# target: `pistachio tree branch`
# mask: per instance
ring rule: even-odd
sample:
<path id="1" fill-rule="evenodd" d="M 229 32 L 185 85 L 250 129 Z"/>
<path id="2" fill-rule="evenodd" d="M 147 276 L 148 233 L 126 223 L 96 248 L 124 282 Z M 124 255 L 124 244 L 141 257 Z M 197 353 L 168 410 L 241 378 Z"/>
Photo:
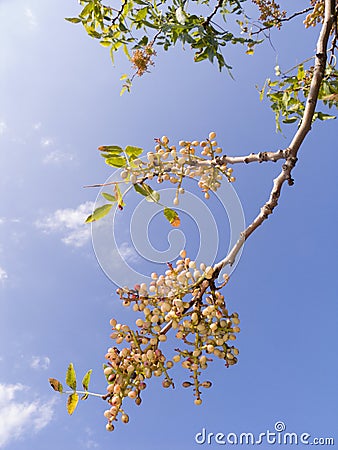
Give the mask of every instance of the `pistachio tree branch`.
<path id="1" fill-rule="evenodd" d="M 215 5 L 214 9 L 211 14 L 207 17 L 203 24 L 203 27 L 205 27 L 209 24 L 212 19 L 216 14 L 218 10 L 222 7 L 223 3 L 224 0 L 218 0 L 217 4 Z"/>
<path id="2" fill-rule="evenodd" d="M 324 20 L 317 43 L 314 70 L 306 103 L 303 118 L 300 126 L 294 136 L 288 148 L 277 152 L 266 152 L 266 159 L 262 159 L 261 154 L 254 154 L 244 157 L 228 157 L 226 156 L 218 157 L 219 161 L 230 163 L 248 162 L 269 160 L 274 161 L 285 158 L 285 162 L 280 173 L 273 181 L 273 186 L 268 200 L 261 208 L 260 212 L 256 217 L 240 235 L 239 238 L 226 257 L 215 265 L 213 275 L 210 279 L 201 280 L 201 283 L 189 303 L 189 308 L 193 306 L 204 293 L 208 287 L 213 285 L 221 270 L 228 265 L 233 265 L 240 250 L 247 239 L 269 216 L 277 206 L 283 184 L 287 181 L 289 185 L 293 185 L 294 181 L 290 175 L 297 161 L 298 152 L 306 136 L 310 131 L 321 84 L 325 71 L 327 56 L 328 41 L 334 20 L 335 5 L 335 1 L 329 0 L 325 0 L 325 13 Z M 166 334 L 172 326 L 172 321 L 169 321 L 161 331 L 161 334 Z"/>
<path id="3" fill-rule="evenodd" d="M 312 122 L 322 80 L 324 76 L 327 58 L 327 51 L 329 36 L 335 20 L 335 10 L 336 0 L 325 0 L 325 14 L 319 37 L 317 42 L 314 69 L 308 96 L 306 101 L 303 119 L 288 148 L 288 155 L 280 173 L 273 181 L 273 186 L 268 200 L 262 207 L 259 214 L 256 217 L 242 233 L 239 239 L 226 257 L 214 266 L 214 270 L 218 272 L 227 265 L 231 266 L 234 262 L 238 253 L 246 240 L 269 216 L 277 205 L 283 184 L 287 181 L 289 185 L 293 185 L 293 181 L 291 173 L 297 161 L 298 152 L 305 138 L 311 129 Z"/>
<path id="4" fill-rule="evenodd" d="M 288 17 L 273 19 L 276 21 L 277 25 L 277 26 L 281 24 L 283 22 L 289 21 L 298 16 L 301 15 L 305 14 L 313 10 L 315 8 L 313 7 L 309 7 L 294 13 Z M 272 29 L 270 25 L 266 25 L 268 26 L 260 27 L 257 31 L 250 33 L 253 35 L 255 35 L 260 33 L 268 29 Z"/>
<path id="5" fill-rule="evenodd" d="M 244 156 L 226 156 L 228 155 L 216 156 L 215 161 L 218 165 L 229 164 L 245 163 L 246 164 L 253 162 L 260 162 L 258 163 L 270 161 L 271 162 L 275 162 L 281 159 L 286 159 L 288 155 L 288 149 L 284 150 L 279 150 L 275 152 L 266 152 L 252 153 L 248 155 Z"/>

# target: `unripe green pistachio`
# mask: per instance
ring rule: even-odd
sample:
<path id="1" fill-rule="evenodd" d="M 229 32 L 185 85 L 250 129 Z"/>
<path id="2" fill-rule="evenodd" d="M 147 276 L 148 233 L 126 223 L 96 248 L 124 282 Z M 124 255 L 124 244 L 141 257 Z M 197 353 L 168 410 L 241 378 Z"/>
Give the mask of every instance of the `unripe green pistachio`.
<path id="1" fill-rule="evenodd" d="M 213 269 L 211 266 L 209 266 L 205 268 L 205 276 L 207 279 L 211 279 L 213 275 L 214 270 Z"/>
<path id="2" fill-rule="evenodd" d="M 106 389 L 108 393 L 112 394 L 114 391 L 114 386 L 113 384 L 109 384 Z"/>
<path id="3" fill-rule="evenodd" d="M 181 365 L 182 365 L 183 368 L 190 368 L 191 366 L 191 362 L 187 360 L 186 360 L 184 361 L 183 361 Z"/>
<path id="4" fill-rule="evenodd" d="M 131 391 L 128 393 L 128 397 L 132 399 L 135 399 L 137 395 L 136 391 Z"/>
<path id="5" fill-rule="evenodd" d="M 104 413 L 104 417 L 108 419 L 112 416 L 112 412 L 111 414 L 110 410 L 106 410 Z"/>
<path id="6" fill-rule="evenodd" d="M 112 374 L 113 370 L 111 367 L 106 367 L 104 370 L 104 375 L 107 377 Z"/>
<path id="7" fill-rule="evenodd" d="M 135 326 L 142 327 L 144 323 L 144 322 L 140 317 L 139 319 L 137 319 L 135 323 L 137 325 Z"/>

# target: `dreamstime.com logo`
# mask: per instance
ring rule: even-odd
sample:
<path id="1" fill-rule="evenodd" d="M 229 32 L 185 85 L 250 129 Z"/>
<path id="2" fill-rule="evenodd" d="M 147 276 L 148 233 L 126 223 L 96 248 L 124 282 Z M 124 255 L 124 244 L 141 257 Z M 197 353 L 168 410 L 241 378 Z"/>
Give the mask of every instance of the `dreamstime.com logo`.
<path id="1" fill-rule="evenodd" d="M 277 421 L 274 425 L 274 431 L 268 430 L 260 433 L 244 432 L 239 434 L 231 432 L 227 433 L 217 432 L 218 433 L 209 432 L 204 428 L 195 435 L 195 442 L 200 445 L 209 445 L 213 444 L 224 445 L 260 445 L 264 444 L 275 445 L 322 445 L 334 446 L 334 437 L 313 437 L 307 432 L 300 433 L 292 432 L 287 432 L 285 423 L 281 421 Z"/>
<path id="2" fill-rule="evenodd" d="M 128 185 L 119 184 L 126 204 L 123 211 L 119 211 L 115 203 L 108 216 L 92 223 L 92 242 L 97 259 L 101 267 L 110 280 L 119 286 L 131 286 L 136 283 L 147 283 L 151 282 L 150 273 L 154 271 L 163 272 L 163 264 L 173 261 L 179 257 L 179 252 L 190 242 L 194 243 L 197 250 L 195 255 L 187 254 L 190 258 L 198 263 L 204 262 L 207 266 L 217 262 L 219 247 L 220 243 L 227 246 L 229 251 L 236 242 L 245 228 L 245 221 L 242 206 L 233 185 L 223 176 L 220 187 L 211 196 L 210 200 L 202 200 L 196 180 L 189 180 L 184 187 L 185 192 L 179 198 L 178 206 L 173 206 L 173 200 L 176 194 L 176 188 L 153 183 L 151 185 L 160 195 L 160 204 L 148 201 L 131 188 L 126 192 Z M 100 190 L 95 203 L 94 209 L 105 203 L 102 194 L 104 192 L 114 195 L 114 183 L 123 181 L 120 168 L 106 180 L 105 185 Z M 182 228 L 172 228 L 164 237 L 164 230 L 168 230 L 168 223 L 163 214 L 163 204 L 177 211 L 181 219 Z M 243 246 L 233 266 L 225 269 L 220 275 L 220 280 L 223 273 L 231 273 L 239 261 Z M 165 243 L 168 247 L 159 249 L 159 242 Z M 185 234 L 182 230 L 186 223 L 190 223 L 192 227 L 185 227 Z M 152 221 L 156 221 L 156 226 L 152 226 Z M 222 254 L 221 258 L 227 255 Z"/>

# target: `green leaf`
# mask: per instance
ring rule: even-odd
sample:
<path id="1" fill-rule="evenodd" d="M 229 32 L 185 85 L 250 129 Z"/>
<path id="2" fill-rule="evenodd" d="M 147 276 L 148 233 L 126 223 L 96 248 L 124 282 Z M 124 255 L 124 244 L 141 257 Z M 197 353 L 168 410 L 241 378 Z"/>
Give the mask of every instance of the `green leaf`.
<path id="1" fill-rule="evenodd" d="M 118 184 L 115 184 L 114 186 L 114 190 L 115 196 L 117 200 L 118 204 L 118 207 L 121 211 L 125 205 L 122 194 L 120 188 Z"/>
<path id="2" fill-rule="evenodd" d="M 64 19 L 72 23 L 77 23 L 81 22 L 81 19 L 77 18 L 66 18 Z"/>
<path id="3" fill-rule="evenodd" d="M 146 197 L 146 201 L 151 202 L 153 202 L 158 203 L 160 199 L 160 194 L 156 191 L 154 190 Z"/>
<path id="4" fill-rule="evenodd" d="M 88 3 L 83 9 L 80 14 L 81 17 L 83 17 L 90 14 L 92 11 L 94 6 L 93 3 Z"/>
<path id="5" fill-rule="evenodd" d="M 102 192 L 101 195 L 107 200 L 113 202 L 117 201 L 116 200 L 115 196 L 112 195 L 108 193 Z"/>
<path id="6" fill-rule="evenodd" d="M 125 149 L 125 153 L 132 159 L 134 159 L 138 157 L 138 156 L 142 154 L 143 150 L 142 148 L 131 146 L 127 146 Z"/>
<path id="7" fill-rule="evenodd" d="M 293 116 L 294 117 L 290 117 L 283 119 L 283 121 L 282 122 L 286 124 L 288 124 L 293 123 L 297 121 L 297 117 Z"/>
<path id="8" fill-rule="evenodd" d="M 160 194 L 156 191 L 153 190 L 150 186 L 145 183 L 139 184 L 135 183 L 137 184 L 133 184 L 135 191 L 144 196 L 145 196 L 147 201 L 156 203 L 158 202 L 160 198 Z"/>
<path id="9" fill-rule="evenodd" d="M 104 47 L 110 47 L 111 43 L 110 41 L 103 40 L 99 42 L 101 43 L 100 44 Z"/>
<path id="10" fill-rule="evenodd" d="M 134 19 L 135 22 L 142 21 L 147 15 L 148 9 L 149 8 L 145 7 L 139 10 L 138 11 Z"/>
<path id="11" fill-rule="evenodd" d="M 129 60 L 131 59 L 131 57 L 129 53 L 128 48 L 126 44 L 124 44 L 123 47 L 123 51 L 125 55 L 126 55 Z M 126 77 L 127 79 L 127 76 Z"/>
<path id="12" fill-rule="evenodd" d="M 89 369 L 83 378 L 82 383 L 83 388 L 87 391 L 88 389 L 91 376 L 92 372 L 92 369 L 90 369 L 90 371 Z"/>
<path id="13" fill-rule="evenodd" d="M 77 393 L 73 393 L 69 395 L 67 402 L 67 410 L 69 415 L 72 415 L 76 408 L 79 400 L 79 397 Z"/>
<path id="14" fill-rule="evenodd" d="M 298 80 L 300 81 L 304 79 L 305 73 L 303 64 L 300 64 L 298 68 L 297 77 Z"/>
<path id="15" fill-rule="evenodd" d="M 318 112 L 318 119 L 323 121 L 324 120 L 332 119 L 336 119 L 336 116 L 322 113 L 320 112 Z"/>
<path id="16" fill-rule="evenodd" d="M 179 227 L 180 225 L 180 220 L 179 216 L 177 212 L 169 208 L 165 208 L 163 211 L 164 215 L 173 227 Z"/>
<path id="17" fill-rule="evenodd" d="M 143 149 L 139 147 L 134 147 L 130 145 L 128 145 L 125 150 L 125 151 L 128 156 L 130 160 L 131 162 L 143 153 Z"/>
<path id="18" fill-rule="evenodd" d="M 93 222 L 102 218 L 108 214 L 113 205 L 111 204 L 106 204 L 102 206 L 95 209 L 95 210 L 92 214 L 88 216 L 85 222 L 85 223 L 89 223 Z"/>
<path id="19" fill-rule="evenodd" d="M 63 391 L 63 387 L 61 383 L 58 380 L 54 378 L 49 378 L 49 382 L 52 388 L 56 391 L 62 393 Z"/>
<path id="20" fill-rule="evenodd" d="M 134 184 L 133 186 L 135 190 L 135 191 L 144 196 L 147 196 L 148 195 L 148 191 L 143 187 L 139 184 L 135 183 L 137 184 Z M 144 182 L 143 185 L 145 184 Z"/>
<path id="21" fill-rule="evenodd" d="M 76 389 L 77 382 L 76 381 L 76 375 L 74 367 L 72 363 L 70 363 L 67 370 L 66 377 L 66 382 L 69 387 L 75 391 Z"/>
<path id="22" fill-rule="evenodd" d="M 110 165 L 110 166 L 118 168 L 125 167 L 127 163 L 127 161 L 125 157 L 119 156 L 114 156 L 110 157 L 106 157 L 105 160 L 106 164 Z"/>
<path id="23" fill-rule="evenodd" d="M 112 155 L 113 156 L 121 154 L 123 151 L 123 149 L 121 147 L 117 146 L 101 146 L 97 148 L 99 151 L 107 153 L 111 153 Z"/>

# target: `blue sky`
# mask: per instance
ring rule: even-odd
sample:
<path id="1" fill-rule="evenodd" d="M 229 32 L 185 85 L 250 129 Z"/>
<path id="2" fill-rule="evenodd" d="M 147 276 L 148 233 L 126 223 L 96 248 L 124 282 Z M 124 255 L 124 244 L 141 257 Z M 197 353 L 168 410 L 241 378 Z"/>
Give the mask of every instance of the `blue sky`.
<path id="1" fill-rule="evenodd" d="M 119 97 L 119 76 L 129 70 L 128 63 L 117 57 L 117 69 L 111 66 L 108 51 L 86 36 L 82 29 L 62 19 L 78 13 L 78 3 L 71 1 L 3 0 L 0 4 L 0 167 L 0 436 L 0 449 L 101 449 L 111 446 L 122 450 L 143 449 L 198 449 L 193 436 L 204 428 L 209 432 L 265 432 L 279 420 L 285 423 L 288 431 L 307 432 L 313 437 L 336 437 L 338 415 L 337 360 L 338 325 L 337 290 L 337 189 L 335 161 L 337 122 L 315 123 L 301 150 L 294 173 L 295 187 L 284 187 L 279 205 L 271 217 L 248 241 L 240 261 L 225 292 L 230 309 L 240 314 L 239 363 L 229 369 L 217 362 L 209 371 L 215 387 L 205 393 L 203 405 L 195 408 L 190 390 L 163 390 L 154 379 L 144 394 L 142 408 L 130 407 L 130 424 L 118 424 L 115 433 L 105 432 L 104 403 L 94 399 L 81 403 L 72 418 L 67 416 L 64 398 L 52 392 L 47 381 L 51 375 L 63 381 L 67 365 L 71 360 L 80 376 L 93 367 L 92 391 L 105 392 L 105 380 L 101 369 L 110 335 L 109 319 L 114 316 L 122 322 L 133 322 L 133 315 L 121 306 L 114 292 L 116 287 L 100 268 L 91 243 L 91 230 L 83 222 L 96 200 L 97 191 L 83 188 L 86 184 L 102 182 L 112 174 L 96 150 L 99 145 L 137 145 L 151 151 L 154 138 L 167 134 L 173 143 L 181 139 L 203 139 L 214 129 L 225 152 L 234 155 L 286 147 L 295 129 L 291 126 L 278 135 L 274 132 L 274 118 L 267 105 L 259 102 L 255 84 L 262 85 L 267 76 L 272 76 L 277 54 L 267 42 L 251 58 L 243 50 L 228 47 L 225 57 L 234 67 L 235 82 L 208 63 L 194 64 L 189 51 L 178 48 L 164 55 L 159 53 L 151 73 L 136 81 L 132 93 Z M 281 168 L 278 164 L 235 167 L 235 187 L 248 223 L 257 213 L 269 194 L 273 178 Z M 273 34 L 273 44 L 278 53 L 278 62 L 284 70 L 314 53 L 317 30 L 302 31 L 301 19 L 285 26 L 284 35 Z M 125 234 L 136 200 L 131 199 L 129 207 L 116 219 L 116 237 L 128 261 L 143 274 L 151 272 L 152 265 L 137 257 Z M 209 224 L 184 215 L 182 230 L 192 252 L 196 251 L 200 230 L 208 229 Z M 169 226 L 156 217 L 150 228 L 150 241 L 160 251 L 167 251 Z M 229 235 L 227 218 L 218 222 L 220 252 L 227 248 Z M 177 370 L 177 386 L 184 378 L 182 372 Z M 117 277 L 122 276 L 123 268 L 116 266 Z"/>

